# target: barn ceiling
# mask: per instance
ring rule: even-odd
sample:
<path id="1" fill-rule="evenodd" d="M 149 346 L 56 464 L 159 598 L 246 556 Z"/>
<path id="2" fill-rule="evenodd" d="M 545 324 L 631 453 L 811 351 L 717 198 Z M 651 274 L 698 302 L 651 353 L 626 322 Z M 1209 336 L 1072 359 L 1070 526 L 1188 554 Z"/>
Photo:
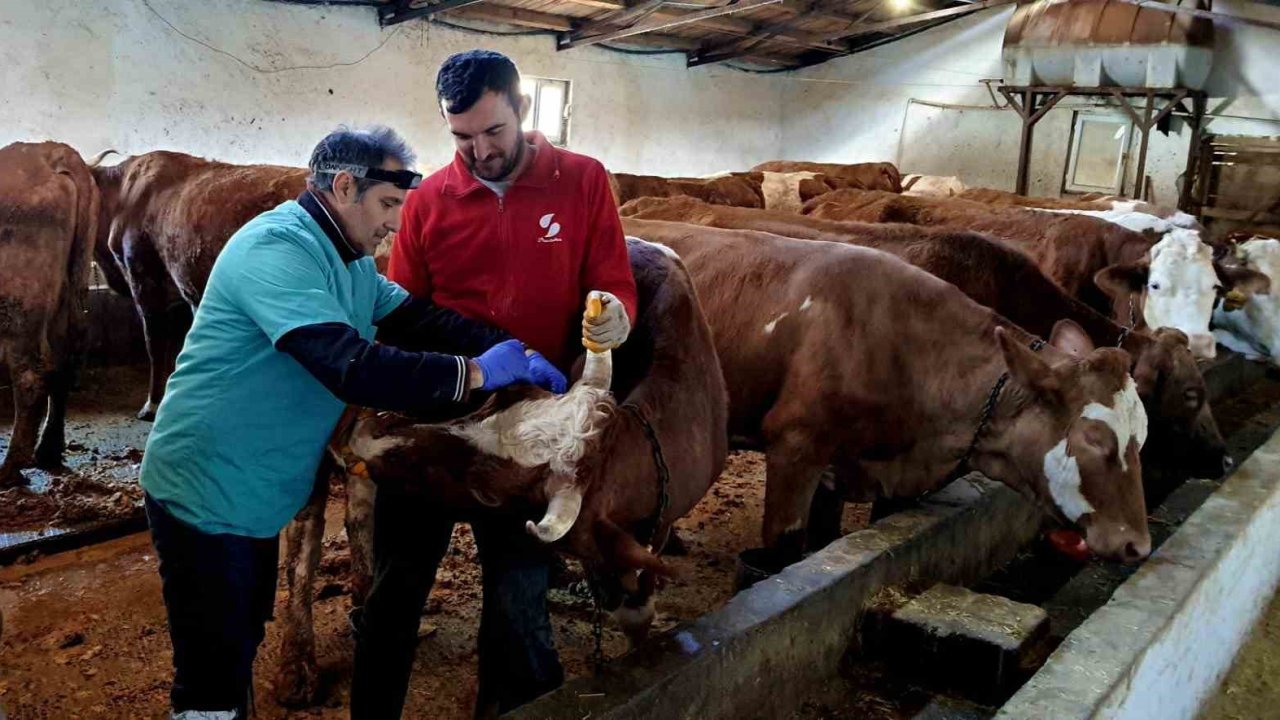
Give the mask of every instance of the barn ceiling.
<path id="1" fill-rule="evenodd" d="M 546 32 L 558 51 L 569 52 L 595 44 L 617 49 L 664 50 L 685 53 L 689 67 L 721 63 L 764 69 L 795 69 L 858 52 L 986 8 L 1010 4 L 1017 0 L 272 0 L 297 4 L 373 6 L 383 27 L 414 21 L 465 25 L 470 28 L 500 32 Z"/>

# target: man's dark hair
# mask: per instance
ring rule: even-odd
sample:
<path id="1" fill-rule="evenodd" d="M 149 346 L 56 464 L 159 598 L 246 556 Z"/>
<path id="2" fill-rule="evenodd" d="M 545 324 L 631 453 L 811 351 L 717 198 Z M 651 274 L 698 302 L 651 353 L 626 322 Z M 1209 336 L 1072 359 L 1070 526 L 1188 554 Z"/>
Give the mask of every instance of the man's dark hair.
<path id="1" fill-rule="evenodd" d="M 388 158 L 393 158 L 407 169 L 413 166 L 416 156 L 405 140 L 393 130 L 385 126 L 376 125 L 363 129 L 355 129 L 341 125 L 319 142 L 314 149 L 309 162 L 311 174 L 307 180 L 315 190 L 332 191 L 336 172 L 322 168 L 345 164 L 370 168 L 379 168 Z M 357 197 L 362 197 L 366 191 L 379 181 L 361 177 L 356 179 Z"/>
<path id="2" fill-rule="evenodd" d="M 439 69 L 436 84 L 438 100 L 446 111 L 452 114 L 463 113 L 470 109 L 486 91 L 491 91 L 506 95 L 512 107 L 519 113 L 521 101 L 520 76 L 515 64 L 506 56 L 494 51 L 476 49 L 452 55 L 446 59 Z"/>

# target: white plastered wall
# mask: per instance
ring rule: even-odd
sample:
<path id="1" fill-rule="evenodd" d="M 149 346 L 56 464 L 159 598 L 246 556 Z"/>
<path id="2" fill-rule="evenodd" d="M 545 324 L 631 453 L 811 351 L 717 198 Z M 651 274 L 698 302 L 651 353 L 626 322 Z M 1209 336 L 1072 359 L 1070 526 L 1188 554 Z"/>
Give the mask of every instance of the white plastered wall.
<path id="1" fill-rule="evenodd" d="M 1012 6 L 980 12 L 908 38 L 790 75 L 783 94 L 788 110 L 783 123 L 783 151 L 786 158 L 841 162 L 895 160 L 904 172 L 959 176 L 970 185 L 1014 189 L 1021 122 L 1012 110 L 994 110 L 992 97 L 978 80 L 1002 77 L 1001 44 Z M 1280 135 L 1280 85 L 1273 80 L 1280 72 L 1280 32 L 1244 25 L 1217 25 L 1215 63 L 1207 88 L 1212 119 L 1207 131 L 1221 134 Z M 1081 98 L 1069 98 L 1036 125 L 1030 172 L 1030 194 L 1056 196 L 1060 192 L 1074 112 L 1085 104 Z M 1174 202 L 1176 177 L 1184 171 L 1189 131 L 1177 120 L 1168 136 L 1152 131 L 1146 171 L 1152 178 L 1157 202 Z M 1242 0 L 1219 0 L 1214 6 L 1219 12 L 1280 20 L 1280 9 Z M 1130 179 L 1136 167 L 1137 141 L 1133 143 L 1129 167 Z"/>
<path id="2" fill-rule="evenodd" d="M 499 37 L 475 35 L 417 21 L 380 31 L 373 8 L 306 7 L 253 0 L 0 0 L 0 63 L 5 81 L 0 97 L 0 141 L 57 139 L 88 155 L 110 146 L 128 154 L 169 148 L 229 161 L 303 165 L 315 142 L 338 123 L 384 123 L 399 129 L 418 150 L 422 167 L 435 167 L 449 160 L 453 148 L 435 106 L 434 82 L 437 65 L 452 52 L 483 46 L 509 54 L 526 74 L 573 80 L 571 149 L 597 157 L 613 170 L 677 175 L 709 173 L 775 158 L 781 153 L 781 80 L 720 67 L 686 70 L 683 55 L 632 56 L 589 47 L 556 53 L 551 36 Z"/>

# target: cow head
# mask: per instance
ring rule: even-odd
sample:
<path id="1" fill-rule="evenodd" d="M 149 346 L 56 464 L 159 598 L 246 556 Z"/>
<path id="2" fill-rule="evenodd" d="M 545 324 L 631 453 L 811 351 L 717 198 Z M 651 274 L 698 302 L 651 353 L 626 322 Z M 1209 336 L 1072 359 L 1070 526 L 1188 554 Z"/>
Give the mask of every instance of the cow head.
<path id="1" fill-rule="evenodd" d="M 437 496 L 448 506 L 464 505 L 466 492 L 484 506 L 512 505 L 547 506 L 541 521 L 527 523 L 530 532 L 544 542 L 557 542 L 572 529 L 582 505 L 585 489 L 579 482 L 578 464 L 596 445 L 615 406 L 608 389 L 611 381 L 611 355 L 590 353 L 582 377 L 566 394 L 558 395 L 527 386 L 499 392 L 477 412 L 448 423 L 416 423 L 401 416 L 386 414 L 364 418 L 354 426 L 350 447 L 353 454 L 367 464 L 369 474 L 379 482 L 404 482 Z"/>
<path id="2" fill-rule="evenodd" d="M 1280 366 L 1280 295 L 1267 293 L 1251 295 L 1238 310 L 1227 306 L 1214 313 L 1214 323 L 1225 344 L 1242 351 L 1249 356 L 1263 359 Z M 1260 273 L 1273 278 L 1280 272 L 1280 240 L 1255 236 L 1235 246 L 1233 250 L 1234 260 L 1244 266 L 1231 266 L 1229 270 Z"/>
<path id="3" fill-rule="evenodd" d="M 1147 258 L 1135 263 L 1113 265 L 1099 271 L 1094 278 L 1095 284 L 1112 298 L 1116 305 L 1116 320 L 1124 324 L 1140 318 L 1151 328 L 1169 327 L 1179 329 L 1187 335 L 1192 353 L 1198 358 L 1212 358 L 1215 354 L 1215 341 L 1209 330 L 1209 322 L 1217 297 L 1234 293 L 1233 297 L 1243 297 L 1270 289 L 1266 275 L 1243 268 L 1231 268 L 1214 262 L 1212 249 L 1201 241 L 1194 231 L 1175 229 L 1152 247 Z"/>
<path id="4" fill-rule="evenodd" d="M 1018 477 L 1027 482 L 1037 499 L 1052 512 L 1084 528 L 1090 550 L 1102 557 L 1132 562 L 1148 556 L 1150 546 L 1139 454 L 1147 434 L 1147 418 L 1129 371 L 1130 358 L 1122 350 L 1094 349 L 1083 329 L 1067 320 L 1056 325 L 1049 343 L 1068 354 L 1053 365 L 1001 329 L 995 333 L 1015 387 L 1007 390 L 1016 409 L 999 434 L 1002 461 L 1016 466 L 1000 468 L 995 477 Z"/>
<path id="5" fill-rule="evenodd" d="M 1147 336 L 1149 340 L 1133 352 L 1132 375 L 1150 420 L 1151 447 L 1154 455 L 1170 466 L 1184 469 L 1195 477 L 1216 478 L 1231 467 L 1232 462 L 1209 405 L 1205 381 L 1189 349 L 1186 335 L 1176 329 L 1162 328 Z"/>

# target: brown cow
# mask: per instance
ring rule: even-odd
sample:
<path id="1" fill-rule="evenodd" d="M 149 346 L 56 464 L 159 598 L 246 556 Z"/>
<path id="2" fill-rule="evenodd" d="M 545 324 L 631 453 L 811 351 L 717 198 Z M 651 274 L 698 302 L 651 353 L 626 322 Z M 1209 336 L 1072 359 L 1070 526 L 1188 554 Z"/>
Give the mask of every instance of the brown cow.
<path id="1" fill-rule="evenodd" d="M 1037 355 L 1034 338 L 941 280 L 886 253 L 863 247 L 798 240 L 750 231 L 725 230 L 627 218 L 626 232 L 675 248 L 689 270 L 712 327 L 730 399 L 730 432 L 762 440 L 768 457 L 763 539 L 781 565 L 800 555 L 812 498 L 825 468 L 835 466 L 837 481 L 857 496 L 913 497 L 938 488 L 966 465 L 1029 495 L 1068 519 L 1086 525 L 1088 545 L 1101 556 L 1131 560 L 1146 557 L 1150 548 L 1138 453 L 1146 435 L 1146 417 L 1128 370 L 1130 359 L 1121 349 L 1095 349 L 1081 328 L 1066 320 L 1055 329 L 1050 345 Z M 1013 379 L 1005 389 L 1004 371 Z"/>
<path id="2" fill-rule="evenodd" d="M 131 157 L 115 166 L 92 169 L 103 198 L 103 210 L 97 238 L 99 265 L 107 254 L 119 264 L 144 327 L 151 366 L 149 397 L 137 417 L 152 420 L 183 339 L 166 311 L 174 301 L 185 302 L 194 310 L 201 298 L 213 263 L 233 233 L 251 218 L 299 195 L 305 187 L 307 169 L 265 165 L 232 165 L 175 152 L 161 151 Z"/>
<path id="3" fill-rule="evenodd" d="M 1057 198 L 1020 195 L 1016 193 L 989 188 L 974 187 L 965 189 L 955 196 L 963 199 L 991 205 L 1033 208 L 1106 211 L 1114 209 L 1110 201 L 1091 200 L 1082 200 L 1071 198 Z"/>
<path id="4" fill-rule="evenodd" d="M 1231 461 L 1208 402 L 1205 382 L 1181 332 L 1171 329 L 1128 331 L 1067 294 L 1040 271 L 1026 255 L 977 233 L 943 228 L 925 228 L 907 225 L 840 222 L 793 214 L 707 205 L 691 198 L 649 199 L 636 200 L 621 209 L 621 215 L 643 219 L 687 222 L 712 227 L 761 231 L 795 238 L 847 243 L 876 248 L 893 254 L 954 285 L 979 304 L 990 307 L 1019 326 L 1040 336 L 1048 336 L 1057 320 L 1071 319 L 1081 326 L 1098 346 L 1118 346 L 1130 353 L 1133 363 L 1130 369 L 1151 422 L 1151 440 L 1143 449 L 1143 460 L 1200 477 L 1218 477 Z"/>
<path id="5" fill-rule="evenodd" d="M 780 173 L 763 171 L 761 188 L 764 202 L 764 209 L 797 213 L 808 200 L 836 189 L 840 183 L 834 184 L 821 174 L 810 172 Z"/>
<path id="6" fill-rule="evenodd" d="M 761 185 L 764 177 L 759 173 L 738 173 L 709 178 L 671 178 L 613 173 L 611 186 L 616 186 L 615 195 L 619 205 L 639 197 L 691 196 L 715 204 L 759 208 L 765 207 Z"/>
<path id="7" fill-rule="evenodd" d="M 350 443 L 352 453 L 366 462 L 371 480 L 419 487 L 465 518 L 493 504 L 523 500 L 544 520 L 529 524 L 530 533 L 581 560 L 605 593 L 606 604 L 632 639 L 642 638 L 653 616 L 653 575 L 667 572 L 658 558 L 673 522 L 694 507 L 721 472 L 727 452 L 726 394 L 710 331 L 685 268 L 664 248 L 630 238 L 628 246 L 639 295 L 637 327 L 626 344 L 616 352 L 588 356 L 580 379 L 568 393 L 558 397 L 532 387 L 505 391 L 478 411 L 452 423 L 426 425 L 393 413 L 367 418 L 356 424 Z M 292 701 L 304 700 L 315 687 L 314 635 L 310 612 L 311 589 L 323 530 L 323 495 L 320 491 L 287 532 L 290 602 L 284 618 L 283 674 L 277 689 Z M 348 527 L 353 559 L 369 550 L 355 545 L 370 534 Z M 372 522 L 367 514 L 354 524 Z"/>
<path id="8" fill-rule="evenodd" d="M 1158 241 L 1104 220 L 1079 215 L 1044 212 L 1015 207 L 996 207 L 957 198 L 927 198 L 842 189 L 809 201 L 803 212 L 826 219 L 871 222 L 903 222 L 916 225 L 947 226 L 979 231 L 1015 245 L 1033 258 L 1043 271 L 1073 295 L 1128 327 L 1172 327 L 1187 333 L 1194 356 L 1213 358 L 1215 344 L 1207 326 L 1217 296 L 1234 289 L 1242 296 L 1267 290 L 1270 282 L 1260 273 L 1214 264 L 1211 249 L 1201 243 L 1194 231 L 1177 228 Z"/>
<path id="9" fill-rule="evenodd" d="M 999 206 L 1015 206 L 1036 209 L 1045 209 L 1091 213 L 1136 213 L 1162 219 L 1174 226 L 1203 232 L 1203 228 L 1195 217 L 1175 209 L 1167 209 L 1142 201 L 1113 196 L 1066 198 L 1056 198 L 1019 195 L 1015 193 L 987 188 L 969 188 L 957 194 L 958 198 Z"/>
<path id="10" fill-rule="evenodd" d="M 886 162 L 851 164 L 842 164 L 790 161 L 768 161 L 752 168 L 752 172 L 778 172 L 782 173 L 809 172 L 824 174 L 834 187 L 839 187 L 869 190 L 880 190 L 897 193 L 902 192 L 902 175 L 894 164 Z"/>
<path id="11" fill-rule="evenodd" d="M 16 143 L 0 148 L 0 364 L 8 368 L 15 405 L 14 427 L 4 461 L 0 466 L 0 487 L 24 483 L 20 470 L 34 462 L 45 468 L 60 466 L 65 442 L 64 432 L 66 404 L 82 330 L 88 284 L 88 273 L 97 223 L 99 195 L 85 162 L 73 149 L 61 143 L 37 143 Z M 37 447 L 37 435 L 47 408 L 47 420 Z"/>

